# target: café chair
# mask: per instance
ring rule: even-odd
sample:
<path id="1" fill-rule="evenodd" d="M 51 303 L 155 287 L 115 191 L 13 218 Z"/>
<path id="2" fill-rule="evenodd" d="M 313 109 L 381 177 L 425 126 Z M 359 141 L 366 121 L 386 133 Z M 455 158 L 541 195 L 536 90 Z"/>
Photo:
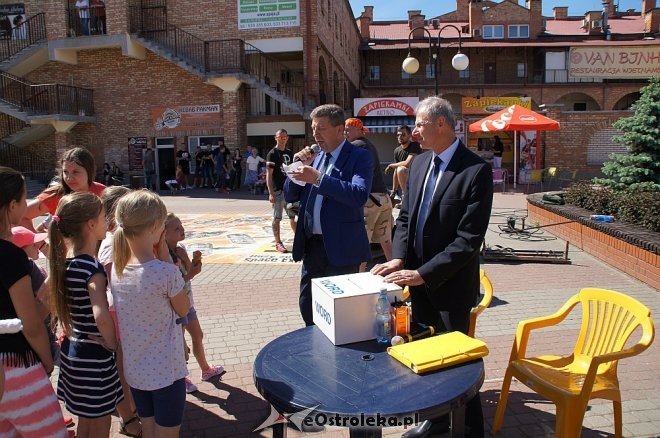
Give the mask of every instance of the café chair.
<path id="1" fill-rule="evenodd" d="M 480 268 L 480 282 L 483 289 L 483 296 L 481 300 L 478 305 L 471 310 L 470 315 L 470 323 L 468 332 L 468 336 L 473 337 L 476 330 L 476 326 L 477 318 L 485 309 L 489 307 L 493 297 L 493 288 L 492 284 L 484 270 Z"/>
<path id="2" fill-rule="evenodd" d="M 611 400 L 613 405 L 615 437 L 622 437 L 622 407 L 617 370 L 618 360 L 642 353 L 654 340 L 654 325 L 648 308 L 635 299 L 619 292 L 596 288 L 584 288 L 565 303 L 562 308 L 552 315 L 521 321 L 518 326 L 508 366 L 506 371 L 492 428 L 494 435 L 502 425 L 511 381 L 513 377 L 556 405 L 556 437 L 580 437 L 583 419 L 589 400 L 596 398 Z M 525 357 L 530 331 L 556 325 L 565 319 L 579 303 L 582 308 L 582 321 L 578 338 L 571 354 L 567 356 L 551 356 Z M 627 348 L 625 343 L 636 330 L 642 333 L 637 343 Z"/>
<path id="3" fill-rule="evenodd" d="M 543 190 L 543 176 L 544 170 L 540 169 L 533 169 L 528 171 L 529 173 L 527 177 L 526 189 L 526 193 L 530 194 L 530 184 L 535 186 L 540 185 L 542 192 Z"/>
<path id="4" fill-rule="evenodd" d="M 497 168 L 492 170 L 493 178 L 493 185 L 500 184 L 502 184 L 502 193 L 506 192 L 506 186 L 507 176 L 508 178 L 507 170 L 503 168 Z"/>
<path id="5" fill-rule="evenodd" d="M 548 167 L 544 169 L 543 170 L 543 175 L 542 177 L 543 181 L 547 183 L 549 189 L 552 190 L 552 187 L 556 184 L 558 175 L 558 171 L 557 167 Z"/>

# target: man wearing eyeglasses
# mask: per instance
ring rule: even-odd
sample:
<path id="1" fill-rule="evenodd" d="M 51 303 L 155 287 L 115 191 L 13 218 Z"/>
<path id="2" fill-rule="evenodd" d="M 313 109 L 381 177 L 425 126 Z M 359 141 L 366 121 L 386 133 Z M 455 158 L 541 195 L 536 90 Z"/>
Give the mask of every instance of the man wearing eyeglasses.
<path id="1" fill-rule="evenodd" d="M 410 286 L 413 320 L 446 331 L 468 332 L 470 311 L 477 303 L 480 288 L 479 267 L 479 254 L 489 222 L 493 195 L 492 169 L 486 162 L 467 148 L 455 135 L 455 116 L 449 101 L 433 96 L 421 101 L 416 109 L 416 122 L 414 132 L 426 152 L 417 157 L 411 166 L 407 192 L 402 201 L 401 210 L 396 222 L 392 260 L 374 267 L 371 273 L 384 276 L 384 281 Z M 466 403 L 465 417 L 468 437 L 484 437 L 483 417 L 479 394 Z M 436 427 L 431 429 L 431 437 L 444 432 L 443 421 L 436 421 Z"/>

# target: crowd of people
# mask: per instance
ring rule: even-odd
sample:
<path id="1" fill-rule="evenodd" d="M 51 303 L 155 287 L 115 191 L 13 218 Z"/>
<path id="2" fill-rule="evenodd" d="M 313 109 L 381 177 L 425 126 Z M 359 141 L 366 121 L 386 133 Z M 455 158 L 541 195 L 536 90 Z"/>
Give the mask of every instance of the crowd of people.
<path id="1" fill-rule="evenodd" d="M 188 255 L 184 245 L 185 231 L 179 219 L 167 211 L 159 195 L 147 190 L 134 191 L 122 186 L 107 187 L 92 180 L 96 172 L 94 157 L 85 148 L 73 148 L 64 153 L 58 182 L 48 188 L 35 199 L 28 201 L 24 178 L 17 170 L 0 166 L 0 319 L 3 323 L 0 333 L 0 433 L 12 436 L 109 436 L 112 413 L 117 411 L 121 419 L 121 432 L 129 436 L 178 436 L 186 393 L 196 391 L 186 366 L 190 349 L 185 343 L 183 331 L 187 330 L 191 336 L 193 353 L 201 369 L 200 380 L 208 380 L 223 373 L 223 366 L 207 363 L 202 340 L 203 334 L 193 302 L 191 281 L 202 269 L 201 254 Z M 71 418 L 62 414 L 57 398 L 62 401 L 67 411 L 78 417 L 77 431 L 66 431 Z M 48 273 L 33 264 L 40 252 L 48 256 Z M 59 368 L 57 391 L 53 391 L 49 378 L 57 361 Z M 44 214 L 48 217 L 37 228 L 48 232 L 39 234 L 33 227 L 33 219 Z"/>
<path id="2" fill-rule="evenodd" d="M 77 436 L 108 436 L 111 412 L 118 411 L 122 432 L 130 436 L 162 437 L 177 436 L 183 417 L 185 394 L 196 390 L 185 365 L 190 351 L 182 333 L 187 329 L 192 341 L 192 352 L 201 368 L 201 381 L 224 373 L 222 366 L 207 363 L 202 332 L 193 303 L 191 281 L 202 269 L 201 254 L 186 252 L 184 226 L 153 191 L 104 186 L 92 180 L 96 170 L 92 155 L 84 148 L 73 148 L 63 155 L 59 182 L 28 202 L 23 175 L 12 169 L 0 166 L 0 319 L 19 322 L 1 331 L 0 433 L 32 433 L 45 436 L 67 436 L 66 422 L 57 402 L 58 397 L 69 412 L 79 417 Z M 275 133 L 275 144 L 263 160 L 253 148 L 247 157 L 222 145 L 214 150 L 203 147 L 191 158 L 185 149 L 177 152 L 179 185 L 197 184 L 225 188 L 235 164 L 247 161 L 245 181 L 253 181 L 261 162 L 265 167 L 265 180 L 273 210 L 272 232 L 276 251 L 288 252 L 280 236 L 280 224 L 285 210 L 295 234 L 291 251 L 294 261 L 302 261 L 299 307 L 305 325 L 313 325 L 311 284 L 314 278 L 360 272 L 371 259 L 370 242 L 381 244 L 387 262 L 373 266 L 371 272 L 389 282 L 411 287 L 412 320 L 446 330 L 468 331 L 470 311 L 479 294 L 479 252 L 488 224 L 493 194 L 491 166 L 467 148 L 455 135 L 455 115 L 445 99 L 431 96 L 418 104 L 414 129 L 403 126 L 397 131 L 398 146 L 391 169 L 402 195 L 388 192 L 376 149 L 366 136 L 368 131 L 358 118 L 346 119 L 340 106 L 330 104 L 318 106 L 311 114 L 311 129 L 318 149 L 306 147 L 294 154 L 287 146 L 288 134 L 282 128 Z M 467 405 L 466 418 L 468 436 L 483 436 L 483 417 L 478 393 Z M 49 273 L 42 272 L 31 263 L 40 250 L 49 257 Z M 48 379 L 58 359 L 60 364 L 56 397 Z M 49 236 L 31 231 L 35 217 L 49 215 L 36 231 L 47 230 Z M 400 211 L 393 231 L 393 200 L 400 198 Z M 433 430 L 443 432 L 447 419 L 440 419 Z M 27 384 L 39 389 L 26 395 L 22 389 Z M 194 161 L 196 172 L 190 176 L 190 162 Z"/>

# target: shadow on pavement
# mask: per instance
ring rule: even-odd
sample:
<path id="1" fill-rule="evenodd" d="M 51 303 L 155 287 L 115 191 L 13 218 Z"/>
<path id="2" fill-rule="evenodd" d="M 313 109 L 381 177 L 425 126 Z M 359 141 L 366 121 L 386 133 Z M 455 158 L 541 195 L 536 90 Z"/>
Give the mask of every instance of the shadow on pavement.
<path id="1" fill-rule="evenodd" d="M 553 403 L 535 393 L 516 391 L 510 390 L 503 425 L 495 437 L 521 436 L 540 437 L 553 437 L 555 429 L 555 408 Z M 488 390 L 481 392 L 481 397 L 486 425 L 486 431 L 490 433 L 501 390 Z M 596 438 L 613 437 L 614 434 L 588 428 L 583 426 L 581 434 L 581 438 Z M 543 405 L 542 409 L 530 405 Z"/>

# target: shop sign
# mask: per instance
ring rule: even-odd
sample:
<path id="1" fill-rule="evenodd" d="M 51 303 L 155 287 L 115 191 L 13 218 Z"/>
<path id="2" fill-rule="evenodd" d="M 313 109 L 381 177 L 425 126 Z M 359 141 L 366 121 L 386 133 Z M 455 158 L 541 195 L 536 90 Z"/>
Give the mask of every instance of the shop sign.
<path id="1" fill-rule="evenodd" d="M 531 97 L 483 97 L 479 98 L 467 97 L 463 97 L 461 103 L 461 113 L 464 115 L 476 114 L 474 115 L 492 114 L 512 105 L 516 104 L 527 109 L 531 109 Z"/>
<path id="2" fill-rule="evenodd" d="M 401 97 L 397 98 L 358 98 L 354 99 L 354 113 L 358 117 L 407 116 L 414 116 L 414 110 L 419 101 L 419 97 Z"/>
<path id="3" fill-rule="evenodd" d="M 238 16 L 238 29 L 242 30 L 272 28 L 285 27 L 294 27 L 300 25 L 300 13 L 299 0 L 237 0 Z"/>
<path id="4" fill-rule="evenodd" d="M 656 75 L 660 75 L 660 45 L 653 46 L 639 46 L 621 47 L 617 46 L 591 47 L 574 47 L 570 49 L 570 57 L 569 76 L 576 78 L 580 77 L 599 78 L 620 78 L 624 79 L 635 78 L 649 78 Z"/>
<path id="5" fill-rule="evenodd" d="M 173 107 L 163 107 L 153 108 L 151 112 L 153 125 L 155 130 L 164 132 L 193 130 L 216 129 L 220 127 L 220 104 L 212 104 L 210 105 L 200 105 Z"/>
<path id="6" fill-rule="evenodd" d="M 143 156 L 144 150 L 147 146 L 147 137 L 128 137 L 128 149 L 129 171 L 136 171 L 143 170 Z"/>

